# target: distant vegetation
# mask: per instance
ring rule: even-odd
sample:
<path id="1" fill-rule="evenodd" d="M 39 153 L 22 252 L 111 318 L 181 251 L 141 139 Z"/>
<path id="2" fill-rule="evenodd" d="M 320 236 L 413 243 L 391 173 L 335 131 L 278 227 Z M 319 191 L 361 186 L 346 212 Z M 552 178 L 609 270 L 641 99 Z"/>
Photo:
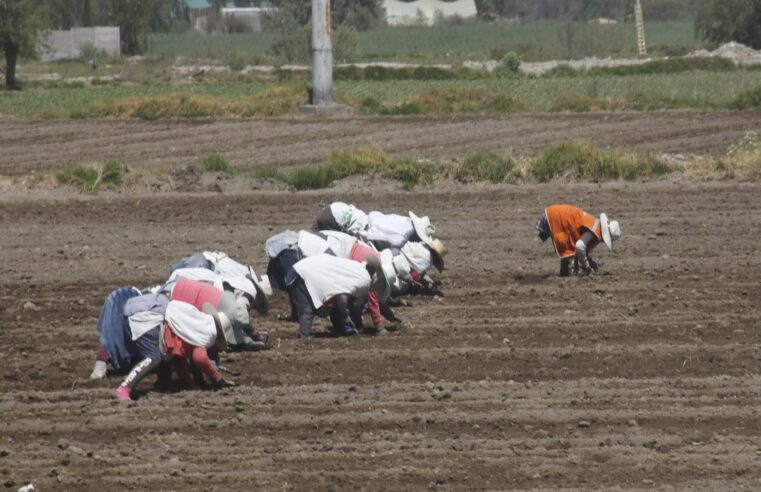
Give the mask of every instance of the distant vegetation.
<path id="1" fill-rule="evenodd" d="M 621 23 L 614 25 L 596 25 L 578 22 L 542 21 L 528 24 L 468 23 L 461 25 L 450 25 L 395 27 L 382 26 L 368 31 L 357 32 L 358 49 L 356 61 L 383 60 L 387 61 L 429 63 L 456 63 L 466 60 L 502 59 L 505 54 L 512 51 L 525 61 L 578 58 L 586 56 L 636 57 L 636 32 L 632 23 Z M 259 33 L 220 34 L 204 35 L 196 33 L 158 33 L 149 35 L 148 54 L 154 56 L 174 57 L 182 56 L 223 59 L 231 53 L 251 53 L 269 57 L 274 33 Z M 681 55 L 705 45 L 696 38 L 693 23 L 689 21 L 647 22 L 647 34 L 651 55 Z"/>

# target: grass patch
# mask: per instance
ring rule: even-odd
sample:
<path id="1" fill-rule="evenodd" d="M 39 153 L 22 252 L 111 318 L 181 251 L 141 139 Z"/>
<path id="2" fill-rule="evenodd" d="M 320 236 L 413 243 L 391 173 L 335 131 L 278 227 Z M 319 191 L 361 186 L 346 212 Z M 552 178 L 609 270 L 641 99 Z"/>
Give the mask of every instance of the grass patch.
<path id="1" fill-rule="evenodd" d="M 299 106 L 308 103 L 308 93 L 304 85 L 288 85 L 286 86 L 277 86 L 247 98 L 229 99 L 217 96 L 191 93 L 174 93 L 151 96 L 139 96 L 105 100 L 96 102 L 85 112 L 94 117 L 140 118 L 148 121 L 168 118 L 246 117 L 259 116 L 276 116 L 291 113 Z M 73 109 L 69 115 L 73 116 Z"/>
<path id="2" fill-rule="evenodd" d="M 424 91 L 405 101 L 393 106 L 385 106 L 381 108 L 381 114 L 425 114 L 436 113 L 443 114 L 466 113 L 512 113 L 526 110 L 526 105 L 520 101 L 505 93 L 452 86 L 448 87 L 437 87 Z"/>
<path id="3" fill-rule="evenodd" d="M 582 181 L 598 182 L 616 180 L 633 180 L 643 178 L 651 178 L 664 175 L 673 171 L 671 167 L 657 158 L 647 155 L 606 152 L 583 142 L 572 142 L 558 145 L 550 148 L 543 152 L 533 163 L 530 168 L 530 174 L 539 182 L 561 181 L 565 182 Z"/>
<path id="4" fill-rule="evenodd" d="M 280 181 L 283 182 L 287 182 L 287 177 L 280 172 L 276 169 L 272 168 L 267 168 L 263 169 L 255 170 L 247 175 L 253 179 Z"/>
<path id="5" fill-rule="evenodd" d="M 479 150 L 467 156 L 462 162 L 455 164 L 455 168 L 452 174 L 452 178 L 458 182 L 467 183 L 482 182 L 501 183 L 505 181 L 509 174 L 515 170 L 516 164 L 511 157 L 506 158 L 485 150 Z"/>
<path id="6" fill-rule="evenodd" d="M 333 151 L 330 155 L 327 163 L 321 166 L 304 168 L 299 169 L 286 176 L 286 182 L 298 190 L 318 189 L 327 187 L 334 181 L 353 175 L 381 176 L 401 181 L 408 188 L 423 183 L 431 183 L 437 175 L 437 166 L 433 163 L 394 159 L 384 151 L 376 147 L 361 147 L 353 149 Z"/>
<path id="7" fill-rule="evenodd" d="M 94 194 L 103 189 L 114 189 L 119 188 L 122 184 L 127 170 L 126 166 L 119 161 L 115 160 L 111 160 L 100 166 L 94 165 L 81 165 L 67 169 L 56 176 L 57 181 L 62 184 L 74 185 L 84 192 Z"/>
<path id="8" fill-rule="evenodd" d="M 216 154 L 213 154 L 202 158 L 200 167 L 203 172 L 219 172 L 231 175 L 237 174 L 237 170 L 222 157 Z"/>

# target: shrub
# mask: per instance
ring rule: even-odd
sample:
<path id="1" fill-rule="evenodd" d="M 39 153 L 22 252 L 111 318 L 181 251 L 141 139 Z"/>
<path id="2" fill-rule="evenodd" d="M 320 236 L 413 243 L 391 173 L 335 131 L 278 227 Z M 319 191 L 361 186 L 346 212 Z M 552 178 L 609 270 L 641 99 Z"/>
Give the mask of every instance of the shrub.
<path id="1" fill-rule="evenodd" d="M 65 170 L 55 177 L 59 183 L 77 186 L 81 191 L 89 193 L 96 193 L 104 188 L 114 189 L 120 187 L 127 171 L 126 167 L 120 161 L 114 160 L 110 160 L 101 166 L 85 165 L 76 166 Z"/>
<path id="2" fill-rule="evenodd" d="M 370 176 L 377 175 L 402 181 L 407 188 L 420 183 L 430 183 L 435 179 L 437 172 L 437 167 L 434 163 L 405 160 L 395 160 L 381 149 L 374 147 L 362 147 L 348 150 L 333 151 L 330 155 L 326 164 L 320 166 L 302 168 L 298 169 L 287 176 L 286 182 L 298 190 L 316 189 L 328 187 L 332 182 L 349 176 L 358 174 Z"/>
<path id="3" fill-rule="evenodd" d="M 512 170 L 515 169 L 515 162 L 510 158 L 503 158 L 492 152 L 480 150 L 467 156 L 457 167 L 452 177 L 457 181 L 465 183 L 487 181 L 494 183 L 500 183 L 504 181 Z"/>
<path id="4" fill-rule="evenodd" d="M 598 182 L 610 180 L 632 180 L 642 177 L 649 177 L 660 176 L 672 171 L 668 165 L 654 157 L 632 154 L 618 154 L 603 151 L 585 143 L 577 142 L 571 142 L 558 145 L 543 152 L 533 163 L 530 170 L 533 177 L 540 182 L 547 182 L 559 179 L 566 181 L 587 181 Z"/>
<path id="5" fill-rule="evenodd" d="M 520 57 L 514 52 L 509 52 L 502 57 L 495 68 L 495 74 L 501 77 L 514 76 L 520 73 L 521 61 Z"/>
<path id="6" fill-rule="evenodd" d="M 748 90 L 736 98 L 730 105 L 734 109 L 757 109 L 761 108 L 761 86 Z"/>
<path id="7" fill-rule="evenodd" d="M 236 174 L 236 170 L 222 157 L 216 154 L 212 154 L 202 159 L 201 164 L 201 170 L 204 172 L 220 172 L 231 175 Z"/>
<path id="8" fill-rule="evenodd" d="M 253 171 L 250 176 L 256 179 L 266 179 L 285 182 L 288 180 L 281 172 L 274 168 L 266 168 Z"/>

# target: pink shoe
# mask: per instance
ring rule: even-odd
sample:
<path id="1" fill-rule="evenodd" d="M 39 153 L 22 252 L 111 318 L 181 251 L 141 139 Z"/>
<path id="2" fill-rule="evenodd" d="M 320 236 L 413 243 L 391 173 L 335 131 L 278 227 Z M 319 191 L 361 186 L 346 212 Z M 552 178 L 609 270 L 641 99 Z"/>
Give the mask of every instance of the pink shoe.
<path id="1" fill-rule="evenodd" d="M 116 398 L 121 401 L 132 401 L 131 394 L 131 388 L 123 386 L 119 386 L 113 393 Z"/>

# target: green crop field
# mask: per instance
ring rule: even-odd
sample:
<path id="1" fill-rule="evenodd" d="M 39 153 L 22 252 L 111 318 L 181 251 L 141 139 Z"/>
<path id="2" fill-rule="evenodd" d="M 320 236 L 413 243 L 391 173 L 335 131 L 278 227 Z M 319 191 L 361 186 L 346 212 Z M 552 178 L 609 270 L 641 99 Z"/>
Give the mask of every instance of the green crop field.
<path id="1" fill-rule="evenodd" d="M 586 76 L 541 78 L 527 77 L 432 81 L 418 80 L 351 81 L 347 80 L 337 81 L 335 87 L 336 98 L 358 106 L 369 97 L 385 108 L 400 104 L 420 94 L 434 90 L 470 90 L 490 94 L 503 94 L 511 97 L 523 104 L 526 111 L 546 111 L 552 109 L 553 101 L 561 95 L 599 99 L 620 99 L 636 94 L 659 100 L 675 102 L 660 107 L 680 107 L 713 108 L 725 107 L 744 92 L 761 86 L 761 77 L 759 71 L 736 70 L 724 72 L 709 72 L 699 71 L 682 73 L 623 76 Z M 264 91 L 278 86 L 277 82 L 249 81 L 250 82 L 201 83 L 179 86 L 164 84 L 147 84 L 85 87 L 80 85 L 30 89 L 20 92 L 0 92 L 0 112 L 23 117 L 88 117 L 87 109 L 95 103 L 178 94 L 187 94 L 216 97 L 223 101 L 247 100 Z M 293 93 L 300 97 L 306 94 L 306 83 L 294 83 L 296 87 L 305 87 Z"/>
<path id="2" fill-rule="evenodd" d="M 403 27 L 384 27 L 359 33 L 360 60 L 379 60 L 403 62 L 457 63 L 466 60 L 483 60 L 505 51 L 516 51 L 525 61 L 578 58 L 587 56 L 616 57 L 632 56 L 636 54 L 636 39 L 634 24 L 594 25 L 583 23 L 540 22 L 528 24 L 499 24 L 469 23 L 459 26 L 444 25 L 428 27 L 415 26 Z M 252 53 L 266 55 L 272 40 L 272 34 L 259 33 L 203 35 L 194 33 L 179 34 L 151 34 L 148 55 L 170 57 L 182 56 L 221 59 L 233 53 Z M 647 25 L 647 37 L 652 52 L 658 54 L 681 54 L 704 45 L 695 38 L 693 22 L 652 22 Z"/>

